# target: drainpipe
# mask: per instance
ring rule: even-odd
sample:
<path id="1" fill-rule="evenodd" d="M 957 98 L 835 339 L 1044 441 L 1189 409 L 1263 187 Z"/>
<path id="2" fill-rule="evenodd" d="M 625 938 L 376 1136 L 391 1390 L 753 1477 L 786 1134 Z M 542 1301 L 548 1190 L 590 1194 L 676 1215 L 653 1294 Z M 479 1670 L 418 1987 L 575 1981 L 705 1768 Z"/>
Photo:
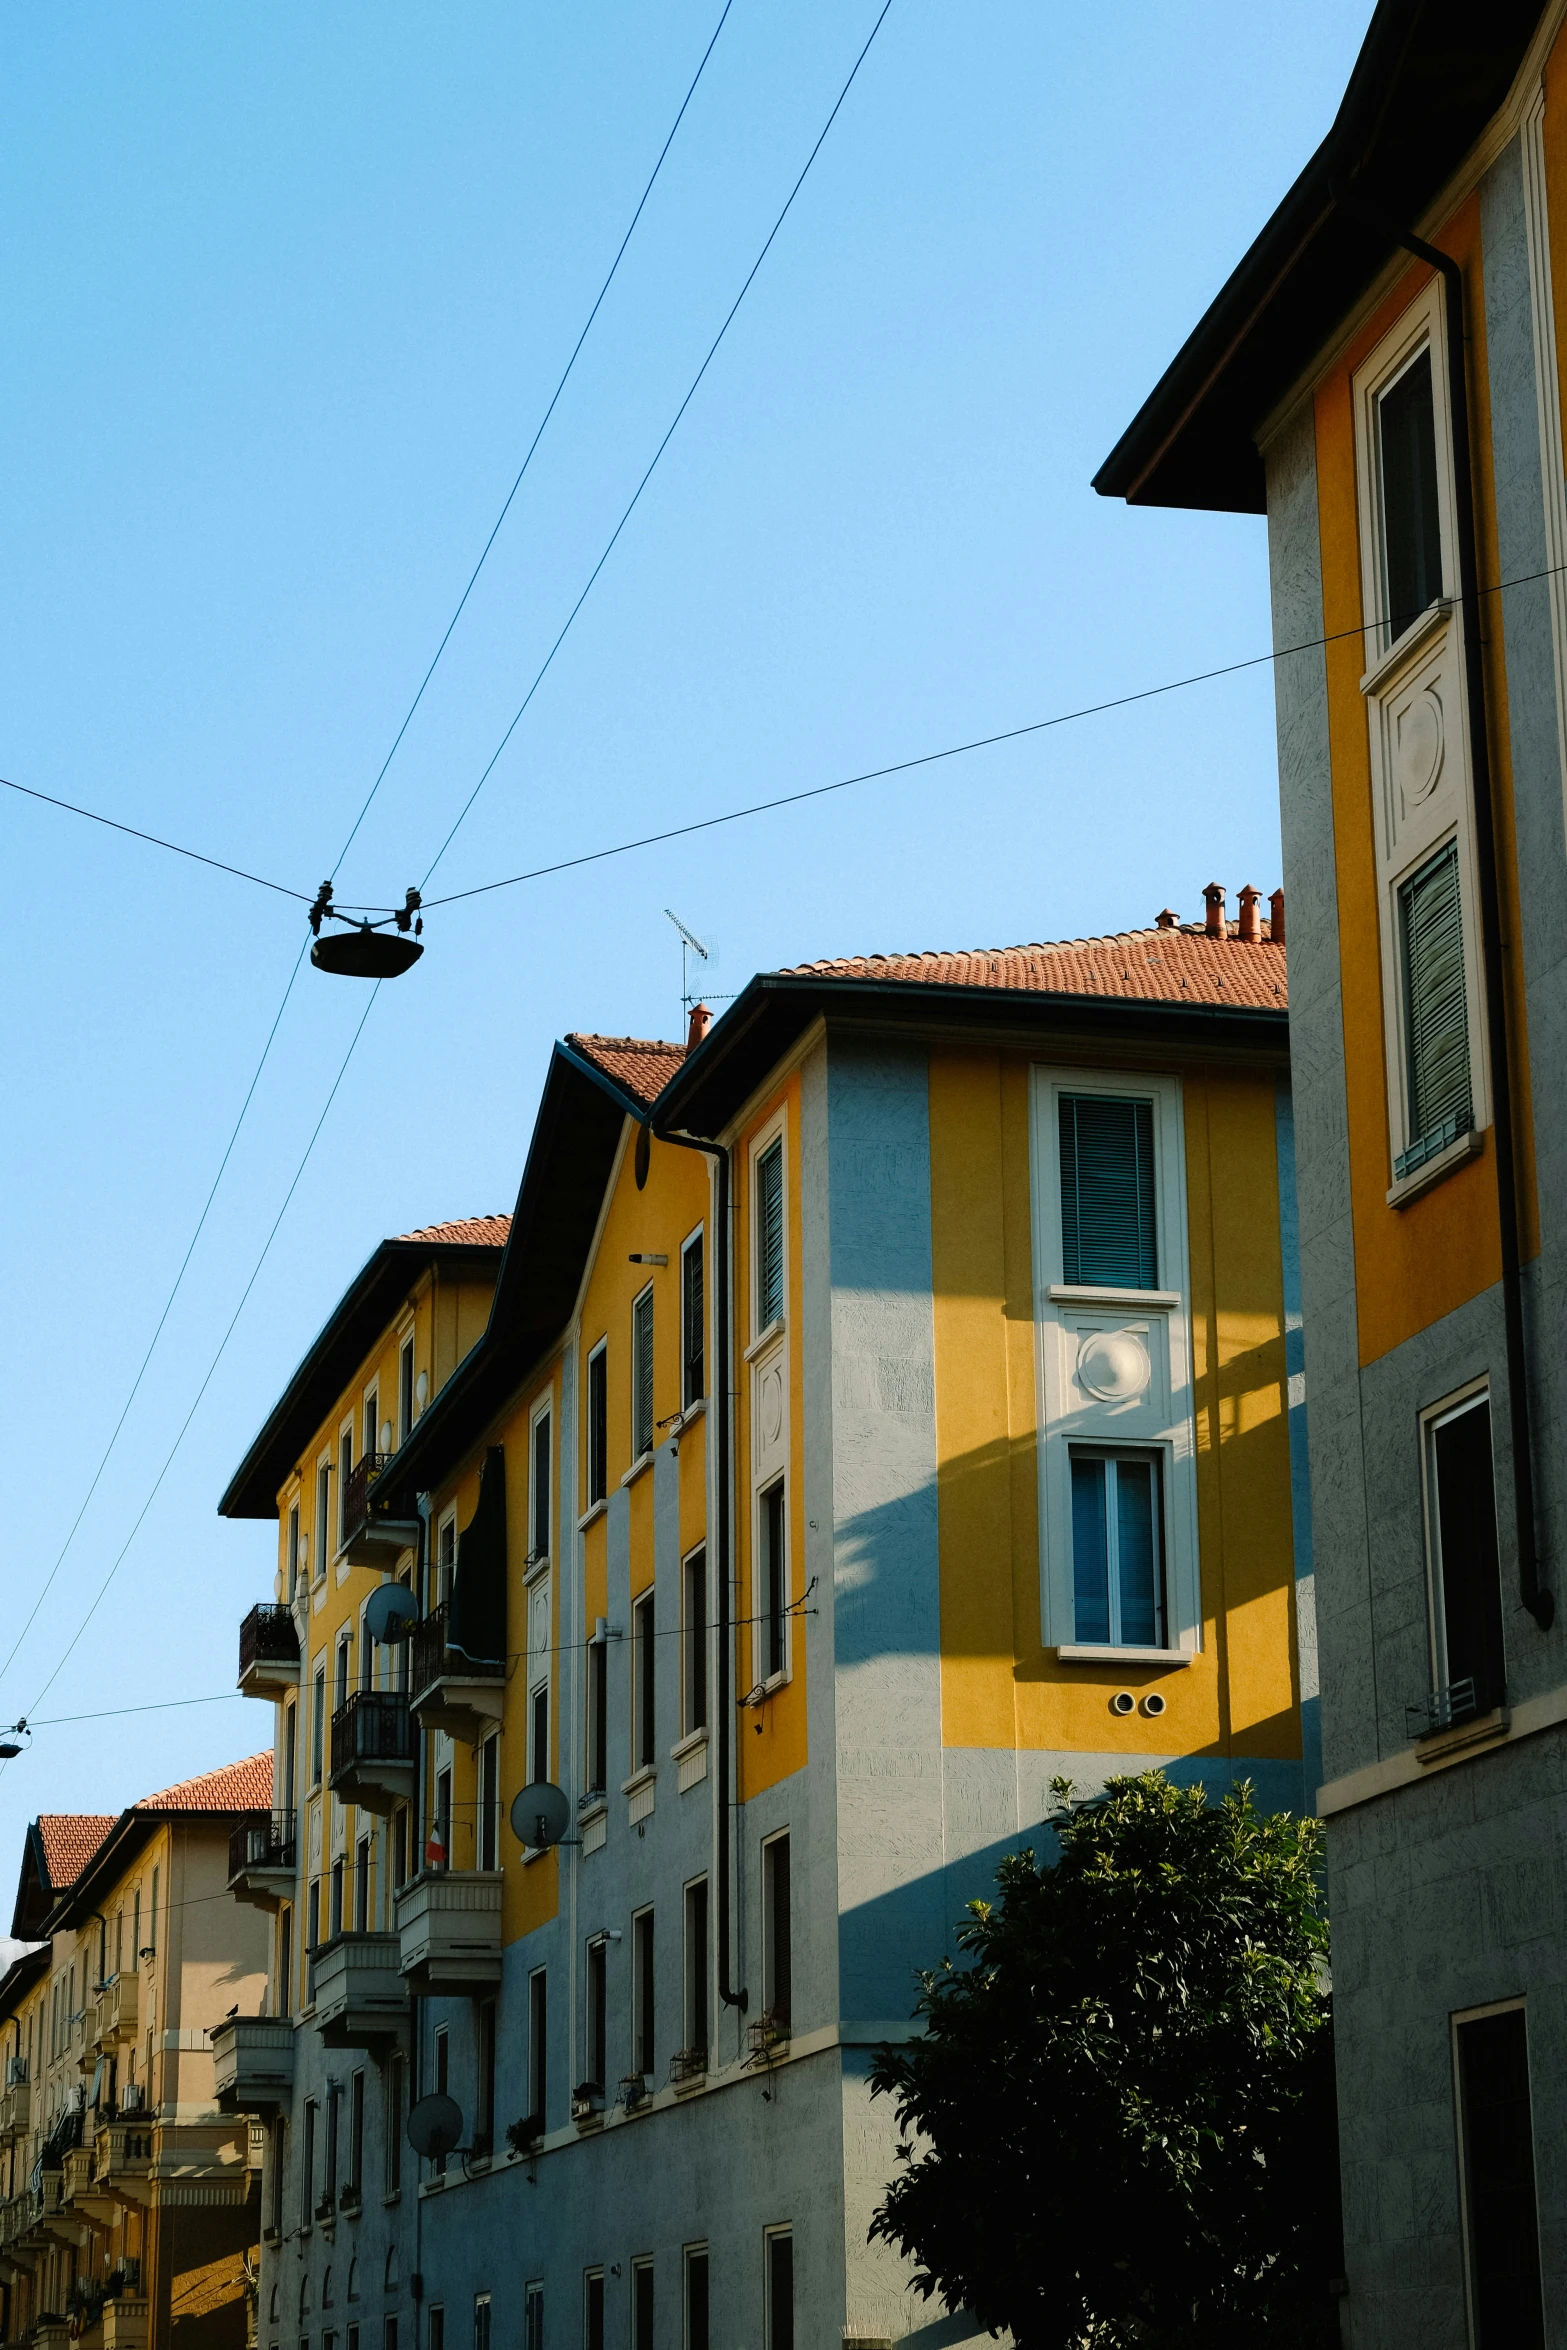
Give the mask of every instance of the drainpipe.
<path id="1" fill-rule="evenodd" d="M 731 1988 L 730 1877 L 730 1827 L 733 1726 L 730 1688 L 732 1633 L 730 1620 L 731 1518 L 729 1495 L 731 1438 L 730 1412 L 731 1346 L 730 1272 L 731 1160 L 728 1148 L 674 1133 L 660 1133 L 662 1141 L 701 1152 L 713 1161 L 716 1177 L 715 1315 L 716 1371 L 714 1400 L 717 1508 L 716 1539 L 719 1607 L 717 1694 L 717 1721 L 720 1828 L 718 1851 L 718 1947 L 717 1988 L 722 2003 L 744 2014 L 749 2003 L 746 1988 Z"/>
<path id="2" fill-rule="evenodd" d="M 1445 292 L 1448 381 L 1455 477 L 1459 595 L 1464 614 L 1464 658 L 1488 1041 L 1494 1112 L 1493 1133 L 1498 1199 L 1514 1502 L 1520 1598 L 1542 1631 L 1551 1628 L 1555 1612 L 1554 1594 L 1541 1583 L 1535 1511 L 1528 1359 L 1521 1285 L 1521 1235 L 1502 942 L 1502 924 L 1481 634 L 1475 500 L 1465 357 L 1465 312 L 1462 268 L 1455 259 L 1421 239 L 1386 212 L 1335 182 L 1331 190 L 1337 208 L 1378 228 L 1397 245 L 1441 274 Z"/>

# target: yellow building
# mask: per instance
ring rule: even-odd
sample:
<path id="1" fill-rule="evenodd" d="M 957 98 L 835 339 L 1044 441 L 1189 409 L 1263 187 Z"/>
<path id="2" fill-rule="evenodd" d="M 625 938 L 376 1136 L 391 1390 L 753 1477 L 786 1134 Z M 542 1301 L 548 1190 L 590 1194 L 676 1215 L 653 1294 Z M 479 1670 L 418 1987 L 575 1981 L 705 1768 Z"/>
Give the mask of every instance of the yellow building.
<path id="1" fill-rule="evenodd" d="M 235 1890 L 276 1906 L 273 2008 L 218 2035 L 219 2096 L 272 2122 L 260 2340 L 335 2347 L 351 2268 L 361 2324 L 483 2345 L 494 2322 L 526 2343 L 895 2340 L 925 2322 L 902 2268 L 864 2234 L 892 2161 L 892 2118 L 866 2094 L 871 2046 L 906 2033 L 915 1985 L 1004 1851 L 1039 1833 L 1059 1772 L 1084 1789 L 1154 1760 L 1225 1790 L 1244 1775 L 1270 1805 L 1309 1801 L 1312 1637 L 1290 1377 L 1295 1237 L 1281 906 L 1211 888 L 1204 920 L 1060 946 L 850 962 L 758 976 L 717 1024 L 698 1006 L 686 1046 L 576 1034 L 556 1047 L 500 1265 L 474 1297 L 469 1352 L 437 1378 L 296 1584 L 289 1621 L 244 1634 L 244 1682 L 277 1704 L 280 1785 L 301 1791 Z M 399 1358 L 402 1297 L 376 1291 L 372 1258 L 259 1437 L 222 1506 L 278 1519 L 284 1594 L 316 1477 L 353 1479 Z M 402 2135 L 409 2101 L 441 2094 L 461 2109 L 460 2146 L 420 2165 Z"/>
<path id="2" fill-rule="evenodd" d="M 1560 4 L 1489 8 L 1380 0 L 1340 110 L 1325 139 L 1101 470 L 1098 487 L 1133 500 L 1268 515 L 1302 1191 L 1302 1263 L 1322 1650 L 1323 1737 L 1345 2208 L 1347 2337 L 1357 2345 L 1542 2344 L 1567 2326 L 1567 2188 L 1562 2158 L 1567 1632 L 1555 1600 L 1567 1534 L 1560 1426 L 1567 1162 L 1556 1104 L 1567 1059 L 1561 976 L 1567 944 L 1567 506 L 1561 394 L 1567 290 L 1567 13 Z"/>
<path id="3" fill-rule="evenodd" d="M 271 1799 L 271 1756 L 264 1754 L 146 1797 L 119 1815 L 45 1815 L 30 1827 L 11 1931 L 26 1947 L 0 1982 L 0 2178 L 0 2273 L 6 2293 L 5 2338 L 109 2350 L 240 2350 L 252 2340 L 259 2225 L 260 2156 L 249 2127 L 218 2111 L 209 2032 L 233 2007 L 252 2008 L 266 1994 L 266 1930 L 226 1900 L 234 1832 Z"/>

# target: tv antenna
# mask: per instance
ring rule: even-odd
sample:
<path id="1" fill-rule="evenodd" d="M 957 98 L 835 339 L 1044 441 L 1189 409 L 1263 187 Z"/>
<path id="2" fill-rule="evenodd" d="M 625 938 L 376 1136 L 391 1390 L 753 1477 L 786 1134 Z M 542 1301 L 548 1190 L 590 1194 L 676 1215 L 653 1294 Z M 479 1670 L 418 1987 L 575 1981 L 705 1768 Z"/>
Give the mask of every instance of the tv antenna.
<path id="1" fill-rule="evenodd" d="M 696 936 L 672 910 L 667 907 L 663 910 L 680 937 L 682 953 L 682 993 L 681 997 L 683 1013 L 688 1016 L 695 998 L 689 989 L 689 957 L 693 953 L 704 962 L 711 961 L 713 949 Z"/>

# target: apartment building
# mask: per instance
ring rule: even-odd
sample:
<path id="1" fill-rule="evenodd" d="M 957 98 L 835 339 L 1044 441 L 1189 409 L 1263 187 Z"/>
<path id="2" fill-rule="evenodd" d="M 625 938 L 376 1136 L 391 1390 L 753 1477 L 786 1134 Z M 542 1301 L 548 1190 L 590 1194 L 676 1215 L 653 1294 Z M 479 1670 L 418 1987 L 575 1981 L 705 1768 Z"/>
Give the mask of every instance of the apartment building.
<path id="1" fill-rule="evenodd" d="M 1562 981 L 1567 965 L 1567 512 L 1560 389 L 1567 259 L 1567 59 L 1563 7 L 1380 0 L 1335 124 L 1099 473 L 1100 489 L 1136 501 L 1266 515 L 1272 573 L 1281 799 L 1290 912 L 1306 1350 L 1312 1385 L 1311 1445 L 1346 2238 L 1348 2339 L 1365 2350 L 1531 2350 L 1567 2328 L 1567 1808 L 1567 1655 L 1557 1594 L 1567 1529 L 1561 1434 L 1567 1216 Z"/>
<path id="2" fill-rule="evenodd" d="M 265 1998 L 268 1958 L 266 1929 L 228 1899 L 232 1831 L 271 1797 L 272 1755 L 265 1753 L 142 1799 L 118 1815 L 45 1815 L 30 1826 L 10 1930 L 26 1946 L 0 1981 L 0 2275 L 7 2340 L 104 2350 L 243 2350 L 252 2340 L 260 2206 L 260 2135 L 217 2108 L 209 2032 L 231 2008 L 249 2009 Z"/>
<path id="3" fill-rule="evenodd" d="M 1315 1793 L 1315 1680 L 1299 1361 L 1282 904 L 1244 889 L 1235 920 L 1212 885 L 1202 919 L 1064 945 L 856 960 L 757 976 L 716 1024 L 697 1006 L 685 1045 L 575 1034 L 555 1047 L 504 1248 L 469 1305 L 470 1349 L 423 1389 L 418 1282 L 368 1266 L 329 1321 L 223 1497 L 225 1514 L 278 1520 L 277 1605 L 242 1631 L 242 1683 L 275 1704 L 278 1817 L 259 1817 L 234 1892 L 273 1912 L 270 1998 L 217 2034 L 219 2100 L 268 2126 L 259 2338 L 265 2350 L 486 2350 L 492 2335 L 553 2346 L 961 2342 L 972 2326 L 930 2309 L 866 2227 L 894 2163 L 892 2116 L 866 2089 L 873 2047 L 908 2034 L 916 1984 L 1003 1853 L 1037 1834 L 1060 1772 L 1086 1790 L 1144 1763 L 1297 1808 Z M 410 2107 L 437 2096 L 459 2108 L 457 2145 L 421 2161 L 406 2136 Z M 411 1329 L 414 1412 L 385 1412 Z M 449 1249 L 461 1225 L 386 1246 Z"/>

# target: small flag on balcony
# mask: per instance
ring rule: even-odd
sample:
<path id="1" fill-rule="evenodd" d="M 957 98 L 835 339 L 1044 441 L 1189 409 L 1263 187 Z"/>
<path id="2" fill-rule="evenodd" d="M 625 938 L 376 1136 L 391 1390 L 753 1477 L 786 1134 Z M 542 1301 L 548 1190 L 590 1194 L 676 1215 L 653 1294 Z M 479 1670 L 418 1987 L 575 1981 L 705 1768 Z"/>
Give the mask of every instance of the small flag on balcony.
<path id="1" fill-rule="evenodd" d="M 432 1869 L 444 1869 L 447 1862 L 446 1848 L 442 1836 L 440 1822 L 436 1821 L 432 1826 L 426 1843 L 425 1854 L 426 1866 Z"/>

